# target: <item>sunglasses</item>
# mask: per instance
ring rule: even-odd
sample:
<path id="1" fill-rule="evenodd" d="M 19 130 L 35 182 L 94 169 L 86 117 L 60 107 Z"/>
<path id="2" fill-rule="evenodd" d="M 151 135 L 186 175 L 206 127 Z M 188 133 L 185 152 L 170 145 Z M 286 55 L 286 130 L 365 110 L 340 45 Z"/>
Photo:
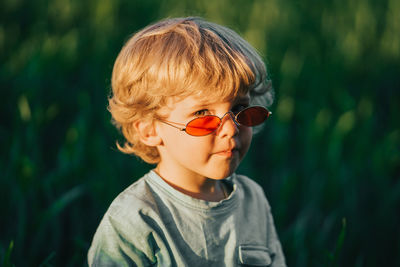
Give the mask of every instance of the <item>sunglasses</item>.
<path id="1" fill-rule="evenodd" d="M 250 127 L 259 125 L 263 123 L 272 113 L 267 109 L 261 106 L 252 106 L 246 108 L 235 114 L 231 111 L 226 113 L 221 117 L 214 115 L 208 115 L 196 118 L 190 121 L 186 124 L 177 123 L 164 120 L 159 120 L 162 122 L 173 127 L 185 132 L 190 135 L 195 136 L 205 136 L 210 134 L 214 132 L 219 128 L 222 123 L 222 119 L 228 114 L 230 115 L 236 125 L 241 126 L 239 125 Z M 179 125 L 186 126 L 183 128 L 175 125 Z"/>

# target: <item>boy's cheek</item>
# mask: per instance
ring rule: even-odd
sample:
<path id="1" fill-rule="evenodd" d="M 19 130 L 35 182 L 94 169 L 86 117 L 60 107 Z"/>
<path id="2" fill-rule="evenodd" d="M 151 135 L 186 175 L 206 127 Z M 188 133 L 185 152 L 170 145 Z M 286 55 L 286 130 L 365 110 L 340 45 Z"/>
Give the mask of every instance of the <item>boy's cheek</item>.
<path id="1" fill-rule="evenodd" d="M 241 159 L 244 157 L 248 150 L 250 146 L 252 139 L 252 129 L 247 127 L 245 128 L 247 129 L 243 129 L 240 134 L 241 148 Z"/>

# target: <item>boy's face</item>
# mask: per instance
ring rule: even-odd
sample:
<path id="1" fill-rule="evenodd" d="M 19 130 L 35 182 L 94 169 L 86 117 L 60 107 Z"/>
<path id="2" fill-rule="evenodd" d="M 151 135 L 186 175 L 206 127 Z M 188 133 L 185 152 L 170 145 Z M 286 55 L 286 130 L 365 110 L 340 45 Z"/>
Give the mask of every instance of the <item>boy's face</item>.
<path id="1" fill-rule="evenodd" d="M 214 132 L 205 136 L 191 136 L 185 132 L 159 121 L 156 122 L 157 135 L 162 139 L 162 144 L 158 146 L 161 158 L 157 168 L 161 176 L 172 179 L 193 179 L 200 181 L 207 178 L 216 179 L 216 180 L 225 178 L 232 174 L 236 169 L 248 150 L 252 137 L 252 128 L 243 126 L 237 126 L 228 113 L 222 120 L 220 127 Z M 172 108 L 161 110 L 159 114 L 166 114 L 165 120 L 186 125 L 190 121 L 195 118 L 207 115 L 214 115 L 221 117 L 229 111 L 237 112 L 248 106 L 250 100 L 248 95 L 230 101 L 207 103 L 194 97 L 188 97 L 171 105 Z"/>

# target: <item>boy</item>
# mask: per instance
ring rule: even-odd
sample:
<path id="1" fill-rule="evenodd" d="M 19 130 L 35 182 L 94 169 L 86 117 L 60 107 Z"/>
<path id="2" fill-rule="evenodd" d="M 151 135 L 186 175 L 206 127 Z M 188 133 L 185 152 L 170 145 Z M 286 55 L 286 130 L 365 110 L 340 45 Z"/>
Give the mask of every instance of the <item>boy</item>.
<path id="1" fill-rule="evenodd" d="M 252 137 L 252 126 L 261 125 L 271 113 L 264 106 L 272 103 L 272 91 L 263 61 L 250 45 L 230 29 L 196 18 L 177 18 L 159 22 L 144 29 L 130 38 L 117 57 L 112 74 L 112 86 L 113 94 L 109 101 L 109 109 L 115 123 L 127 140 L 123 146 L 117 144 L 121 151 L 138 156 L 149 163 L 156 164 L 156 168 L 130 186 L 115 199 L 104 216 L 97 230 L 88 254 L 89 266 L 232 266 L 245 265 L 268 266 L 286 266 L 280 243 L 276 233 L 269 205 L 260 186 L 248 178 L 234 173 L 249 148 Z"/>

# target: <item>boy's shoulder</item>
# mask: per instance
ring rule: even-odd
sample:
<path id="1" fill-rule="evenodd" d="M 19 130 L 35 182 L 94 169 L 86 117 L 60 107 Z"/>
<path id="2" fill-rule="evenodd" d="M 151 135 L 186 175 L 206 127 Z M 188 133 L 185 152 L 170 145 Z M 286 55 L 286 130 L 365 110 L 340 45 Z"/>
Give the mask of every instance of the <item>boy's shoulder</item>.
<path id="1" fill-rule="evenodd" d="M 265 195 L 264 190 L 261 185 L 256 182 L 256 181 L 252 179 L 247 176 L 240 174 L 234 174 L 231 179 L 232 179 L 233 184 L 235 184 L 240 188 L 239 190 L 241 191 L 241 195 L 246 198 L 254 198 L 259 199 L 256 201 L 260 201 L 265 204 L 268 208 L 270 207 L 267 199 Z"/>
<path id="2" fill-rule="evenodd" d="M 101 260 L 108 261 L 108 256 L 122 259 L 120 246 L 122 246 L 124 253 L 129 253 L 132 258 L 138 257 L 151 258 L 152 252 L 151 246 L 144 241 L 152 232 L 156 223 L 157 217 L 155 204 L 152 200 L 153 196 L 151 189 L 147 183 L 146 182 L 145 175 L 129 186 L 116 197 L 108 208 L 102 219 L 93 239 L 91 247 L 88 255 L 90 264 Z M 134 253 L 139 248 L 142 252 L 139 256 Z"/>
<path id="3" fill-rule="evenodd" d="M 107 210 L 107 214 L 111 216 L 126 217 L 134 215 L 132 213 L 146 209 L 151 209 L 154 205 L 152 189 L 150 187 L 147 183 L 145 178 L 147 174 L 137 180 L 120 193 L 112 202 Z"/>
<path id="4" fill-rule="evenodd" d="M 245 175 L 241 174 L 234 174 L 232 177 L 232 182 L 235 183 L 236 183 L 245 189 L 250 190 L 254 190 L 260 193 L 264 194 L 263 188 L 262 188 L 260 184 L 259 184 L 254 180 Z"/>
<path id="5" fill-rule="evenodd" d="M 236 173 L 232 175 L 232 178 L 239 183 L 243 184 L 244 185 L 256 188 L 261 188 L 261 187 L 257 182 L 245 175 L 241 174 L 238 174 Z"/>
<path id="6" fill-rule="evenodd" d="M 113 236 L 111 233 L 115 233 L 119 236 L 123 236 L 127 241 L 136 238 L 136 234 L 146 235 L 146 233 L 151 232 L 152 229 L 148 222 L 148 218 L 152 218 L 157 219 L 158 216 L 157 207 L 152 190 L 146 181 L 146 174 L 122 191 L 112 202 L 105 213 L 97 230 L 99 236 L 103 236 L 101 239 L 108 239 L 104 236 Z"/>

